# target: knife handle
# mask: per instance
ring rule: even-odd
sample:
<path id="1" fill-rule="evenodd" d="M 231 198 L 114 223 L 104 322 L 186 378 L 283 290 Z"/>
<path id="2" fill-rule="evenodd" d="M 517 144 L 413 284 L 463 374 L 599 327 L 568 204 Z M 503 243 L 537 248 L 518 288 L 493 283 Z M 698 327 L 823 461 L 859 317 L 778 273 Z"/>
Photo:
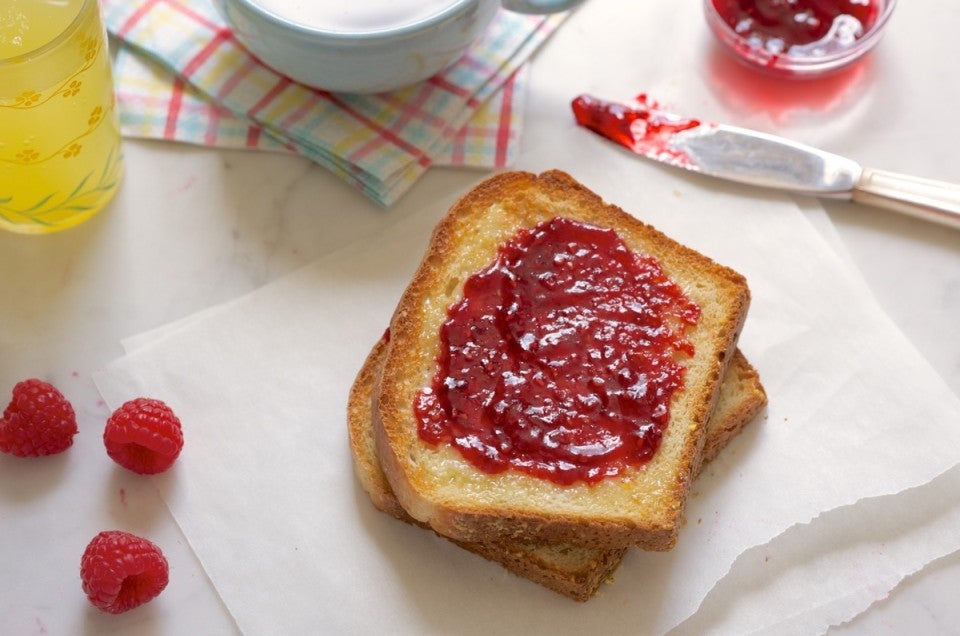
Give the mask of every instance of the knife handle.
<path id="1" fill-rule="evenodd" d="M 960 229 L 960 184 L 956 184 L 920 178 L 879 170 L 865 168 L 852 193 L 852 201 L 896 211 L 917 218 L 942 224 L 955 229 Z"/>

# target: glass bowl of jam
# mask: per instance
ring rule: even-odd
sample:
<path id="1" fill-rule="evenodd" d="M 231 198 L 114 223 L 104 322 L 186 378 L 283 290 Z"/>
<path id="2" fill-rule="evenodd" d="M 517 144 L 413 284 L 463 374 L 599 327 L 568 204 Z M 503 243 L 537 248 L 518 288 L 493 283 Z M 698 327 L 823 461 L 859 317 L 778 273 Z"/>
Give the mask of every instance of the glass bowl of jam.
<path id="1" fill-rule="evenodd" d="M 708 25 L 719 41 L 742 62 L 778 76 L 799 78 L 818 77 L 844 68 L 862 57 L 878 42 L 895 7 L 896 0 L 704 0 L 703 4 Z"/>

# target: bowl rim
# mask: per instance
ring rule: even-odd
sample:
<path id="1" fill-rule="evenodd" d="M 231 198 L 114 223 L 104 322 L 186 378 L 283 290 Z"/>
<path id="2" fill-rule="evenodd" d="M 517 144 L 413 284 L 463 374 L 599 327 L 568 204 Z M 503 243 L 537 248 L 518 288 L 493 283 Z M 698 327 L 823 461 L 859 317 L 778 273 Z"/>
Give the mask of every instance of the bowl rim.
<path id="1" fill-rule="evenodd" d="M 755 67 L 774 72 L 791 72 L 800 75 L 813 75 L 838 69 L 866 54 L 879 41 L 896 6 L 898 0 L 874 0 L 882 3 L 883 7 L 870 29 L 851 46 L 840 51 L 815 57 L 791 57 L 788 52 L 774 53 L 750 46 L 745 39 L 731 28 L 718 12 L 713 0 L 703 0 L 703 5 L 708 25 L 719 40 L 736 54 L 737 58 Z"/>
<path id="2" fill-rule="evenodd" d="M 459 16 L 472 5 L 476 4 L 476 0 L 450 0 L 449 5 L 436 12 L 418 20 L 395 27 L 352 31 L 330 30 L 301 23 L 266 9 L 256 0 L 220 0 L 225 7 L 231 5 L 276 27 L 294 32 L 312 39 L 319 38 L 343 42 L 376 41 L 413 36 Z"/>

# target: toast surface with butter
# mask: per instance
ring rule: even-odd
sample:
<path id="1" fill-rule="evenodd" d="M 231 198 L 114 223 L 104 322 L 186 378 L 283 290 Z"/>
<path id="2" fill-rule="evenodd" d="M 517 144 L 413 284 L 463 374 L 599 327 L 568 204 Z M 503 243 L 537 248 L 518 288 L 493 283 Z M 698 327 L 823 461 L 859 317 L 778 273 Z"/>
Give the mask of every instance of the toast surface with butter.
<path id="1" fill-rule="evenodd" d="M 552 171 L 537 175 L 520 172 L 503 173 L 486 180 L 461 198 L 436 226 L 421 264 L 401 298 L 390 324 L 391 342 L 384 365 L 372 420 L 380 463 L 392 490 L 406 514 L 457 541 L 488 543 L 512 539 L 549 543 L 570 543 L 613 548 L 637 545 L 645 549 L 668 550 L 674 545 L 693 472 L 701 461 L 707 421 L 717 397 L 720 380 L 733 353 L 749 304 L 749 291 L 743 276 L 676 242 L 601 198 L 562 172 Z M 684 385 L 669 400 L 669 419 L 654 455 L 642 464 L 593 483 L 560 484 L 513 468 L 492 473 L 478 468 L 449 444 L 429 444 L 420 437 L 413 406 L 421 391 L 432 385 L 440 353 L 440 330 L 452 305 L 462 298 L 465 281 L 495 261 L 502 246 L 523 231 L 530 231 L 555 219 L 613 231 L 636 257 L 651 258 L 699 309 L 699 319 L 683 333 L 693 353 L 681 361 Z"/>
<path id="2" fill-rule="evenodd" d="M 584 601 L 592 597 L 603 583 L 610 578 L 626 553 L 626 548 L 600 548 L 567 544 L 541 544 L 523 541 L 501 541 L 490 543 L 457 542 L 460 546 L 485 558 L 499 563 L 514 573 L 578 601 Z M 371 417 L 373 396 L 388 345 L 387 338 L 382 338 L 372 349 L 353 383 L 348 401 L 347 422 L 354 467 L 358 480 L 376 508 L 400 520 L 425 527 L 410 517 L 397 501 L 381 468 L 374 441 Z M 723 379 L 717 404 L 708 422 L 702 462 L 713 459 L 743 427 L 755 418 L 768 401 L 757 373 L 742 354 L 737 350 Z"/>

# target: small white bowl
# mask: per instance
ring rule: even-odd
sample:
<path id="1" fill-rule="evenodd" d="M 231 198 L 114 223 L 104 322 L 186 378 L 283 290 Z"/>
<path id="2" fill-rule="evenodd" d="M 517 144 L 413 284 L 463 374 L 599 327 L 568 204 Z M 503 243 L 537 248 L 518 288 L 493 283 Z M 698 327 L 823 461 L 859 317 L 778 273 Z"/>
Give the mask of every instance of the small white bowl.
<path id="1" fill-rule="evenodd" d="M 407 21 L 397 19 L 395 26 L 349 27 L 311 23 L 305 13 L 298 15 L 295 2 L 287 2 L 283 13 L 266 7 L 281 5 L 277 0 L 215 0 L 216 6 L 241 43 L 265 64 L 293 79 L 307 85 L 335 92 L 371 93 L 392 90 L 421 81 L 437 73 L 460 57 L 492 20 L 500 4 L 499 0 L 451 0 L 447 3 L 438 2 L 436 12 Z M 529 13 L 552 13 L 572 8 L 583 0 L 504 0 L 504 8 Z M 344 0 L 344 2 L 362 2 L 366 0 Z"/>

